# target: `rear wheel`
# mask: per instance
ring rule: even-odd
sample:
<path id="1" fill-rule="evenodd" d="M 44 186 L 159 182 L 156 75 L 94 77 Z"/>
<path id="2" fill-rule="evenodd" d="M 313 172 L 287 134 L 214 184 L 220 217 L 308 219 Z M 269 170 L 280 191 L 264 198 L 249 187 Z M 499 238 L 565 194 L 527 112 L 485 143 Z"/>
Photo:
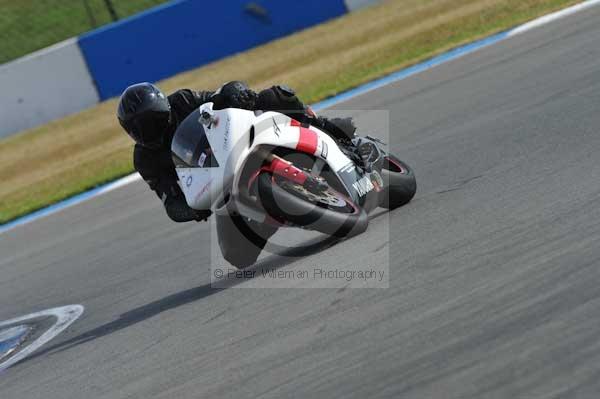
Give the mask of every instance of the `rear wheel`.
<path id="1" fill-rule="evenodd" d="M 380 206 L 389 209 L 394 209 L 406 204 L 411 201 L 415 194 L 417 189 L 416 179 L 412 168 L 391 154 L 385 157 L 383 167 L 381 174 L 384 182 L 385 188 L 381 195 L 381 199 Z"/>
<path id="2" fill-rule="evenodd" d="M 281 221 L 286 221 L 295 225 L 339 237 L 347 237 L 356 235 L 365 231 L 368 225 L 368 218 L 366 212 L 361 208 L 357 206 L 349 199 L 331 187 L 317 190 L 310 190 L 300 184 L 270 173 L 262 173 L 258 178 L 258 192 L 261 203 L 270 216 Z"/>

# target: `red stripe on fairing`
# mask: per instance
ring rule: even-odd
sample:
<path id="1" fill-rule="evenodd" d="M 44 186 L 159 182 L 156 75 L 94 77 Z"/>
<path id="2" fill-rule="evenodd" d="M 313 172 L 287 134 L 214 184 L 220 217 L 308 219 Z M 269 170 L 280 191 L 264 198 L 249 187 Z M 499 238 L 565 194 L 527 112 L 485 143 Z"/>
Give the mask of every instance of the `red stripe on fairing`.
<path id="1" fill-rule="evenodd" d="M 316 152 L 318 143 L 318 138 L 317 134 L 313 131 L 307 128 L 302 126 L 300 122 L 292 118 L 290 124 L 293 127 L 299 127 L 299 139 L 296 148 L 297 151 L 313 154 Z"/>
<path id="2" fill-rule="evenodd" d="M 303 152 L 313 154 L 316 152 L 318 143 L 318 137 L 316 133 L 308 128 L 300 127 L 300 133 L 298 143 L 296 147 L 297 150 Z"/>

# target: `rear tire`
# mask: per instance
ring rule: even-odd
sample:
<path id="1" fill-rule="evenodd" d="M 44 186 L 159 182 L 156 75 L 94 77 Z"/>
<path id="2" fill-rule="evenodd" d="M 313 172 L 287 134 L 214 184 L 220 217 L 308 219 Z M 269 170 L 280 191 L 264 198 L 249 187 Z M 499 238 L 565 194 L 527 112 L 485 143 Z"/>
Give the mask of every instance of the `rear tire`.
<path id="1" fill-rule="evenodd" d="M 355 205 L 348 199 L 340 196 L 340 203 L 344 202 L 348 206 L 336 211 L 326 206 L 312 202 L 293 193 L 281 186 L 271 174 L 263 173 L 258 178 L 258 194 L 263 207 L 272 218 L 282 221 L 286 221 L 290 223 L 336 237 L 351 237 L 362 233 L 368 228 L 368 217 L 365 210 Z"/>
<path id="2" fill-rule="evenodd" d="M 381 195 L 380 206 L 387 209 L 395 209 L 406 204 L 411 201 L 415 194 L 417 189 L 416 179 L 413 171 L 411 167 L 391 154 L 386 156 L 383 168 L 381 174 L 384 182 L 385 188 Z"/>

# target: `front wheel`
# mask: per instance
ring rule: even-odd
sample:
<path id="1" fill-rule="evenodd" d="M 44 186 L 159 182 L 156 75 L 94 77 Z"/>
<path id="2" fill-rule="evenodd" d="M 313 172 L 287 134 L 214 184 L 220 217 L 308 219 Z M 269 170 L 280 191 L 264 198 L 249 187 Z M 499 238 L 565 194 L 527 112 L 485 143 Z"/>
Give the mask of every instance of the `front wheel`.
<path id="1" fill-rule="evenodd" d="M 416 179 L 412 168 L 391 154 L 385 157 L 383 168 L 381 172 L 385 187 L 384 191 L 381 194 L 380 206 L 389 209 L 394 209 L 404 205 L 411 201 L 415 194 L 417 189 Z"/>
<path id="2" fill-rule="evenodd" d="M 360 234 L 368 228 L 368 217 L 364 209 L 357 206 L 348 198 L 331 188 L 317 192 L 312 192 L 301 185 L 269 173 L 262 173 L 258 178 L 258 193 L 263 207 L 271 217 L 284 222 L 288 222 L 294 225 L 318 231 L 335 237 L 350 237 Z"/>

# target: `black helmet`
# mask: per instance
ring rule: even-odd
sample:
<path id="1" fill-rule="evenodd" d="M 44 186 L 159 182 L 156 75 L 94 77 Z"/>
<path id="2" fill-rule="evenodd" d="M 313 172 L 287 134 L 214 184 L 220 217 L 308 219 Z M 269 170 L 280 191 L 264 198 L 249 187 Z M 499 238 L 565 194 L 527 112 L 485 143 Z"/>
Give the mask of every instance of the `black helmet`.
<path id="1" fill-rule="evenodd" d="M 117 114 L 120 124 L 133 139 L 139 144 L 145 147 L 152 148 L 158 148 L 163 144 L 166 133 L 170 126 L 171 120 L 171 108 L 168 100 L 164 94 L 154 85 L 149 83 L 140 83 L 128 87 L 121 96 L 118 108 Z"/>

